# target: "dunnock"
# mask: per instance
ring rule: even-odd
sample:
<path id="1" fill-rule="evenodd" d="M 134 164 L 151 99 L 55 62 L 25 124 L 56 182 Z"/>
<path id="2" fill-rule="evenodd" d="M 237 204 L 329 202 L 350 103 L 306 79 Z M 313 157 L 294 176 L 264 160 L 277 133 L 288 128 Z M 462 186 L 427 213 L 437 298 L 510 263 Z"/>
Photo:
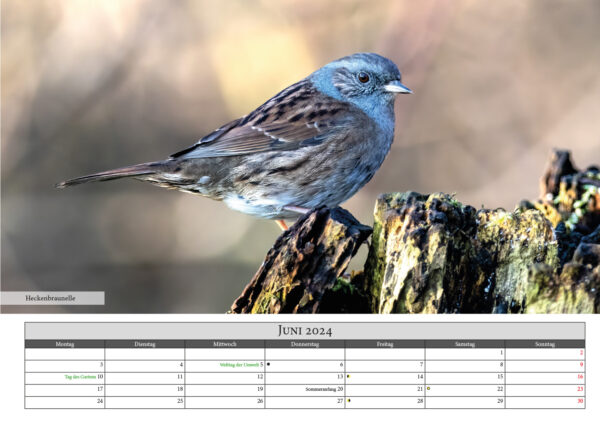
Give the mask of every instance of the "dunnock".
<path id="1" fill-rule="evenodd" d="M 194 145 L 172 155 L 166 160 L 135 165 L 84 176 L 57 184 L 58 188 L 89 182 L 131 177 L 160 186 L 197 194 L 223 201 L 232 209 L 263 218 L 274 219 L 286 230 L 284 219 L 293 219 L 312 208 L 320 206 L 336 206 L 352 196 L 371 179 L 382 163 L 392 144 L 394 132 L 394 100 L 397 93 L 412 93 L 401 82 L 401 75 L 393 61 L 373 53 L 358 53 L 329 63 L 306 78 L 288 87 L 247 115 L 226 124 L 204 137 Z"/>

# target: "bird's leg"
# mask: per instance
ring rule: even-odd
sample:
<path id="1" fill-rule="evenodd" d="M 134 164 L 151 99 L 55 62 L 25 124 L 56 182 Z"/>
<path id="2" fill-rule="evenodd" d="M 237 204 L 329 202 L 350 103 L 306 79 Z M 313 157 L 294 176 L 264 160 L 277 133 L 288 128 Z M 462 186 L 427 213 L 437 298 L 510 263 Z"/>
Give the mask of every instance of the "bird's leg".
<path id="1" fill-rule="evenodd" d="M 295 206 L 289 205 L 282 208 L 285 210 L 286 210 L 302 214 L 305 214 L 309 212 L 311 210 L 306 208 Z"/>
<path id="2" fill-rule="evenodd" d="M 296 206 L 286 206 L 282 209 L 302 214 L 306 214 L 311 210 L 309 209 L 308 209 Z M 275 221 L 276 222 L 280 228 L 284 231 L 288 230 L 288 227 L 284 220 L 280 219 Z"/>

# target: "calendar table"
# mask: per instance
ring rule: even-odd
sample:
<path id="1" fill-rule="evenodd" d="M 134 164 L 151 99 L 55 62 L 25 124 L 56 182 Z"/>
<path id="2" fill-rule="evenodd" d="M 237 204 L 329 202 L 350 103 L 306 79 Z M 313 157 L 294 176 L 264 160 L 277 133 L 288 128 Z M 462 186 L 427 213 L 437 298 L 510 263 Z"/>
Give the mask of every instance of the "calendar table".
<path id="1" fill-rule="evenodd" d="M 221 322 L 217 323 L 127 323 L 105 322 L 83 323 L 33 323 L 25 323 L 25 408 L 152 409 L 283 409 L 306 408 L 349 409 L 389 408 L 404 409 L 466 408 L 508 409 L 525 408 L 585 408 L 585 322 L 522 323 L 459 323 L 455 322 L 399 323 L 312 323 Z"/>

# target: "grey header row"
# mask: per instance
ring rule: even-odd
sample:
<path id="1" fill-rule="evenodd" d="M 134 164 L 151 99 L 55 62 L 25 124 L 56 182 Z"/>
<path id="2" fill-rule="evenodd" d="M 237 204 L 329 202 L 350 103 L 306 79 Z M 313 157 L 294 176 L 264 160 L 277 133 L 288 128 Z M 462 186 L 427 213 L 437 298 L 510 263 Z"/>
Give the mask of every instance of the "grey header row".
<path id="1" fill-rule="evenodd" d="M 493 348 L 501 349 L 508 348 L 585 348 L 585 340 L 65 340 L 29 339 L 25 341 L 25 348 L 129 348 L 133 349 L 176 348 L 223 348 L 227 349 L 244 348 L 286 348 L 299 349 L 306 348 L 310 349 L 329 348 L 377 348 L 381 349 L 392 348 L 460 348 L 464 349 Z"/>

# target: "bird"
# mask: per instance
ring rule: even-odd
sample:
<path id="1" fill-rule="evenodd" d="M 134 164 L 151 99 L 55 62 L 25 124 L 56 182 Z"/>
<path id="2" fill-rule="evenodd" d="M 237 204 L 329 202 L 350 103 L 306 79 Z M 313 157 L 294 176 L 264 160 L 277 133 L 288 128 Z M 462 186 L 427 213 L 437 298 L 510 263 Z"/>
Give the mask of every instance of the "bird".
<path id="1" fill-rule="evenodd" d="M 83 176 L 57 183 L 57 189 L 90 182 L 129 178 L 222 201 L 231 209 L 261 218 L 275 220 L 282 230 L 289 229 L 285 220 L 293 220 L 317 207 L 335 207 L 351 197 L 370 180 L 382 164 L 391 147 L 394 137 L 395 119 L 394 106 L 396 95 L 413 93 L 402 82 L 402 76 L 394 61 L 375 53 L 356 53 L 330 62 L 298 82 L 284 89 L 248 114 L 225 124 L 202 138 L 192 146 L 171 155 L 164 160 L 133 165 Z"/>

